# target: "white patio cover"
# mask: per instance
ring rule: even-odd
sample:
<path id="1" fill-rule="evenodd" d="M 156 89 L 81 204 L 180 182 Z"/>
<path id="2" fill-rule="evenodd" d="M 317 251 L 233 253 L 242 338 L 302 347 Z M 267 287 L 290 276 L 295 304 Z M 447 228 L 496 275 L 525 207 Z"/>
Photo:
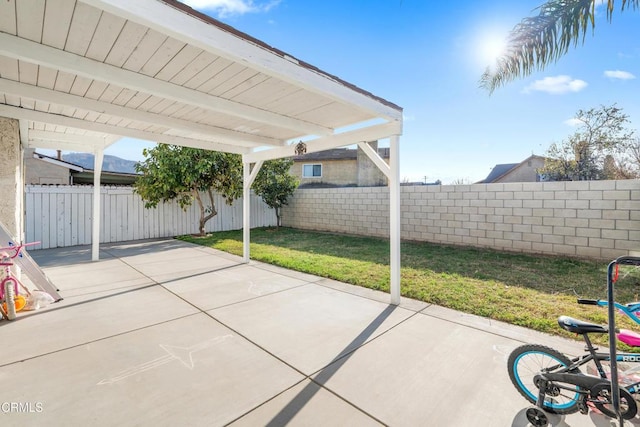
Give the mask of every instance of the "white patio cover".
<path id="1" fill-rule="evenodd" d="M 402 128 L 402 108 L 350 84 L 173 0 L 2 0 L 0 4 L 0 116 L 20 119 L 22 146 L 92 152 L 96 154 L 96 176 L 98 184 L 103 150 L 121 137 L 126 137 L 241 154 L 245 167 L 245 192 L 263 160 L 294 156 L 294 143 L 305 141 L 308 153 L 358 143 L 389 178 L 390 187 L 392 303 L 399 303 L 399 253 L 400 229 L 398 143 Z M 386 138 L 391 139 L 391 156 L 389 166 L 363 142 Z M 249 259 L 249 197 L 245 196 L 245 261 Z M 94 220 L 94 259 L 98 258 L 99 224 L 97 215 Z M 93 211 L 100 212 L 99 200 L 96 196 Z"/>

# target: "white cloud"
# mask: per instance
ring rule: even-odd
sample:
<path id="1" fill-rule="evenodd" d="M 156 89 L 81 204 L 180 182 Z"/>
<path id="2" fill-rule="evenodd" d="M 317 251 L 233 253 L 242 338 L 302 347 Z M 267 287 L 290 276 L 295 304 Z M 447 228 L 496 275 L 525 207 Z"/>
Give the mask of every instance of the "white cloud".
<path id="1" fill-rule="evenodd" d="M 626 71 L 616 70 L 608 70 L 604 72 L 604 76 L 610 78 L 610 79 L 629 80 L 637 78 L 631 73 Z"/>
<path id="2" fill-rule="evenodd" d="M 253 0 L 182 0 L 183 3 L 197 10 L 203 11 L 205 10 L 214 12 L 218 17 L 222 18 L 233 15 L 241 15 L 251 13 L 267 12 L 280 3 L 280 0 L 272 0 L 265 2 L 256 2 Z"/>
<path id="3" fill-rule="evenodd" d="M 580 125 L 584 122 L 576 118 L 570 118 L 572 119 L 565 120 L 564 123 L 565 124 L 572 127 L 575 127 Z"/>
<path id="4" fill-rule="evenodd" d="M 537 91 L 546 92 L 552 94 L 562 94 L 570 92 L 578 92 L 585 88 L 588 85 L 585 81 L 577 79 L 573 79 L 569 76 L 565 75 L 560 75 L 553 77 L 546 77 L 541 80 L 537 80 L 525 88 L 523 92 L 528 93 L 532 91 Z"/>

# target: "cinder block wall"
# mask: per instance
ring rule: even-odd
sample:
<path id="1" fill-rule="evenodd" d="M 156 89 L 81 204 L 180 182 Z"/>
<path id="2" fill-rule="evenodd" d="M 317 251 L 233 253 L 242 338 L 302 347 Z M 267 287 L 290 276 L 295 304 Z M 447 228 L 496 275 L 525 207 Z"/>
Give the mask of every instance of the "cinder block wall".
<path id="1" fill-rule="evenodd" d="M 610 181 L 483 184 L 448 186 L 401 186 L 402 239 L 492 248 L 520 252 L 565 255 L 584 258 L 611 259 L 640 250 L 640 180 Z M 283 225 L 298 228 L 355 234 L 388 237 L 389 224 L 388 187 L 372 187 L 368 188 L 298 189 L 283 212 Z"/>

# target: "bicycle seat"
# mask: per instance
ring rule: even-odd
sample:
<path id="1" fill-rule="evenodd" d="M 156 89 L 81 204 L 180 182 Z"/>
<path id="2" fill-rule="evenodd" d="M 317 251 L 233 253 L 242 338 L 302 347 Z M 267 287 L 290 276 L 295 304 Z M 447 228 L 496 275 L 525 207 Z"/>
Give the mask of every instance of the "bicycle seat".
<path id="1" fill-rule="evenodd" d="M 579 334 L 592 333 L 608 333 L 608 326 L 591 323 L 583 321 L 567 316 L 560 316 L 558 319 L 559 326 L 566 330 L 570 332 Z"/>
<path id="2" fill-rule="evenodd" d="M 626 329 L 621 329 L 617 336 L 619 340 L 633 347 L 640 347 L 640 334 Z"/>

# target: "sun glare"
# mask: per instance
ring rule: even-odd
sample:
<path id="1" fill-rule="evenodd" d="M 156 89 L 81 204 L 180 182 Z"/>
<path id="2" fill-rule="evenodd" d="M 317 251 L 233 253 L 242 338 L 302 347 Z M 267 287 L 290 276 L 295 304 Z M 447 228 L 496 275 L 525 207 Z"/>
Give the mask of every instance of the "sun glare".
<path id="1" fill-rule="evenodd" d="M 481 58 L 487 66 L 492 65 L 496 62 L 499 57 L 502 56 L 505 51 L 506 47 L 506 43 L 505 38 L 494 35 L 486 36 L 481 40 L 480 51 Z"/>

